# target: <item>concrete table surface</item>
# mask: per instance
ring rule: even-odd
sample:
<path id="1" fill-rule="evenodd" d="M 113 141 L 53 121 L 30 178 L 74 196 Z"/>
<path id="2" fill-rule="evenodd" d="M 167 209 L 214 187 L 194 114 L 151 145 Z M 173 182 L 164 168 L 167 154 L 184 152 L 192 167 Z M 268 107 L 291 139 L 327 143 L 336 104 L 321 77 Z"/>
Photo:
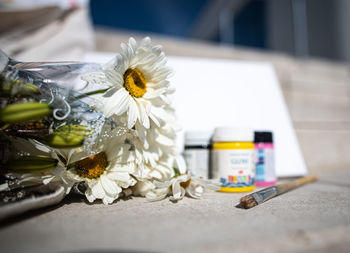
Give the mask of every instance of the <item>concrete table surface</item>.
<path id="1" fill-rule="evenodd" d="M 199 200 L 187 198 L 174 204 L 167 199 L 156 202 L 148 202 L 145 198 L 135 197 L 125 200 L 120 200 L 108 207 L 100 203 L 89 204 L 76 197 L 68 197 L 60 205 L 27 214 L 2 224 L 0 231 L 1 245 L 1 252 L 150 252 L 243 252 L 323 252 L 349 252 L 350 246 L 350 170 L 339 170 L 332 172 L 321 172 L 319 181 L 294 190 L 248 210 L 235 208 L 243 194 L 208 192 Z"/>

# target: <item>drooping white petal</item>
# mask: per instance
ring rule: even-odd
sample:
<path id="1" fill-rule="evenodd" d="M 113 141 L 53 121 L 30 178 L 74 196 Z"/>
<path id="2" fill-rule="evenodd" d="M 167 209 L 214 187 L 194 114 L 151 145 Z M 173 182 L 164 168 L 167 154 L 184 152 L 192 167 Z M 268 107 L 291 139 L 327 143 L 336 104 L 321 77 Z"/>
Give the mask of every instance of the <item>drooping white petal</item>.
<path id="1" fill-rule="evenodd" d="M 168 117 L 168 113 L 162 108 L 153 106 L 152 105 L 151 110 L 150 114 L 149 114 L 152 119 L 153 121 L 155 117 L 156 118 L 158 122 L 166 122 Z"/>
<path id="2" fill-rule="evenodd" d="M 117 184 L 109 179 L 106 175 L 104 175 L 104 174 L 100 176 L 101 183 L 104 189 L 107 193 L 111 195 L 115 195 L 119 193 L 121 190 L 119 186 L 117 186 Z"/>
<path id="3" fill-rule="evenodd" d="M 147 192 L 145 196 L 146 197 L 148 201 L 158 201 L 163 199 L 167 196 L 169 192 L 169 188 L 166 188 L 162 189 L 155 189 L 157 190 Z"/>
<path id="4" fill-rule="evenodd" d="M 105 105 L 105 109 L 104 114 L 108 117 L 112 116 L 113 114 L 120 115 L 125 112 L 128 108 L 129 97 L 130 97 L 128 92 L 125 89 L 121 88 L 112 96 L 108 98 L 104 98 Z"/>
<path id="5" fill-rule="evenodd" d="M 185 174 L 187 169 L 185 160 L 184 159 L 181 155 L 177 155 L 175 159 L 176 159 L 176 161 L 177 167 L 180 173 L 181 174 Z"/>
<path id="6" fill-rule="evenodd" d="M 159 171 L 155 170 L 154 170 L 150 173 L 149 173 L 151 177 L 155 178 L 156 179 L 161 180 L 162 179 L 162 175 Z"/>
<path id="7" fill-rule="evenodd" d="M 155 89 L 157 90 L 149 88 L 145 94 L 144 94 L 143 98 L 148 99 L 152 99 L 158 97 L 162 94 L 165 93 L 166 89 L 165 88 Z"/>
<path id="8" fill-rule="evenodd" d="M 97 181 L 95 185 L 91 187 L 91 191 L 95 198 L 100 199 L 101 199 L 105 196 L 105 192 L 100 181 Z"/>
<path id="9" fill-rule="evenodd" d="M 109 205 L 109 204 L 113 203 L 114 200 L 118 198 L 118 196 L 109 196 L 107 193 L 102 200 L 105 205 Z"/>
<path id="10" fill-rule="evenodd" d="M 202 186 L 198 184 L 198 185 L 191 182 L 189 186 L 186 189 L 186 193 L 192 197 L 193 198 L 200 198 L 202 195 L 204 191 L 204 190 L 203 186 Z"/>
<path id="11" fill-rule="evenodd" d="M 92 194 L 92 190 L 89 188 L 85 191 L 85 195 L 89 202 L 91 203 L 95 201 L 96 199 L 96 197 Z"/>
<path id="12" fill-rule="evenodd" d="M 160 127 L 161 124 L 160 123 L 156 116 L 152 113 L 150 113 L 149 116 L 158 128 L 159 127 Z"/>
<path id="13" fill-rule="evenodd" d="M 134 171 L 135 165 L 132 163 L 129 163 L 125 164 L 118 164 L 114 166 L 109 170 L 108 175 L 113 174 L 111 173 L 116 172 L 120 173 L 118 172 L 125 173 L 123 172 L 132 173 Z"/>
<path id="14" fill-rule="evenodd" d="M 164 145 L 165 146 L 173 146 L 175 142 L 174 139 L 172 139 L 166 136 L 159 133 L 155 140 L 157 142 L 160 144 Z"/>
<path id="15" fill-rule="evenodd" d="M 138 195 L 145 196 L 147 192 L 151 191 L 151 190 L 155 189 L 155 185 L 149 181 L 138 181 L 133 188 L 135 195 Z"/>
<path id="16" fill-rule="evenodd" d="M 183 198 L 185 194 L 185 191 L 183 187 L 181 187 L 179 183 L 174 183 L 172 187 L 173 199 L 175 200 L 179 200 Z"/>
<path id="17" fill-rule="evenodd" d="M 131 129 L 135 124 L 137 120 L 138 117 L 139 119 L 139 111 L 135 101 L 133 97 L 132 99 L 131 95 L 129 98 L 129 102 L 128 119 L 128 128 Z"/>
<path id="18" fill-rule="evenodd" d="M 149 129 L 150 125 L 149 117 L 148 116 L 146 110 L 143 105 L 141 101 L 138 101 L 136 100 L 137 105 L 139 109 L 139 118 L 142 125 L 147 129 Z"/>
<path id="19" fill-rule="evenodd" d="M 123 78 L 121 74 L 117 72 L 112 69 L 109 69 L 105 71 L 105 74 L 109 81 L 109 85 L 110 84 L 114 85 L 112 86 L 119 89 L 120 88 L 121 88 L 124 82 Z"/>
<path id="20" fill-rule="evenodd" d="M 125 172 L 109 172 L 106 176 L 112 180 L 114 180 L 124 182 L 129 182 L 130 178 L 130 177 L 129 173 Z"/>

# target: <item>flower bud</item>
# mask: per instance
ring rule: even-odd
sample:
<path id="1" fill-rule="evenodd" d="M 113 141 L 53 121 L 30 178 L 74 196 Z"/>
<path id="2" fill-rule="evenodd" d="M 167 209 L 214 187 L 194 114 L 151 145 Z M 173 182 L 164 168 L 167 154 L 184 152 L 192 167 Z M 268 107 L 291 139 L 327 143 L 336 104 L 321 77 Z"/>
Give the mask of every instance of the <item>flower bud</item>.
<path id="1" fill-rule="evenodd" d="M 9 170 L 14 172 L 21 173 L 39 173 L 47 171 L 56 168 L 58 162 L 59 161 L 55 159 L 47 156 L 36 155 L 38 156 L 23 156 L 15 157 L 9 160 L 6 165 Z"/>
<path id="2" fill-rule="evenodd" d="M 44 117 L 50 114 L 50 110 L 49 105 L 45 103 L 33 102 L 27 102 L 23 103 L 13 104 L 7 106 L 1 110 L 0 111 L 0 121 L 6 123 L 21 123 L 29 121 L 42 119 Z"/>
<path id="3" fill-rule="evenodd" d="M 61 149 L 69 148 L 73 148 L 81 146 L 83 143 L 88 131 L 85 126 L 77 125 L 64 125 L 66 126 L 62 126 L 49 135 L 44 138 L 44 143 L 54 148 L 63 148 Z"/>

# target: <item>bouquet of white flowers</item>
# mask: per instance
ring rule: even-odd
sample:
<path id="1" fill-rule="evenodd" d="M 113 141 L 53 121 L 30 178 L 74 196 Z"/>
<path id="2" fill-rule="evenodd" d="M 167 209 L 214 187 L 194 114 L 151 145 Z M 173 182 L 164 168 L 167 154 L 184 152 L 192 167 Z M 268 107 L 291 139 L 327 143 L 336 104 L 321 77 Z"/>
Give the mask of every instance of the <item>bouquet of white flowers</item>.
<path id="1" fill-rule="evenodd" d="M 173 71 L 165 65 L 167 61 L 161 46 L 153 46 L 148 36 L 138 44 L 131 37 L 128 44 L 121 44 L 122 51 L 110 62 L 104 65 L 83 63 L 20 63 L 8 58 L 1 52 L 0 74 L 1 103 L 0 118 L 0 140 L 3 150 L 0 155 L 1 159 L 1 180 L 0 190 L 3 195 L 2 202 L 9 202 L 8 194 L 22 189 L 54 182 L 65 188 L 66 195 L 72 190 L 84 194 L 90 203 L 99 198 L 105 204 L 110 204 L 121 196 L 137 195 L 144 196 L 150 200 L 158 200 L 170 195 L 172 200 L 181 200 L 186 194 L 194 198 L 200 198 L 206 186 L 217 190 L 217 186 L 207 181 L 192 177 L 190 171 L 187 171 L 183 158 L 176 152 L 175 137 L 179 127 L 176 123 L 174 109 L 171 105 L 171 94 L 175 93 L 168 80 Z"/>

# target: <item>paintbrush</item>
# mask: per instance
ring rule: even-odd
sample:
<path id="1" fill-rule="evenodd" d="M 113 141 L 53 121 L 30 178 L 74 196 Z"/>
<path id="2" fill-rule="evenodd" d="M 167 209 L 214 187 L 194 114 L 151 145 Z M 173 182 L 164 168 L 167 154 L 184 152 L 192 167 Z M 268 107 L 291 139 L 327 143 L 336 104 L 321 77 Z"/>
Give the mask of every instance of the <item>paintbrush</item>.
<path id="1" fill-rule="evenodd" d="M 317 180 L 319 178 L 315 175 L 311 176 L 309 176 L 300 178 L 292 181 L 274 186 L 268 187 L 259 191 L 253 193 L 249 195 L 245 196 L 240 199 L 240 204 L 238 205 L 242 208 L 247 209 L 251 208 L 268 200 L 272 198 L 287 192 L 303 185 Z"/>

